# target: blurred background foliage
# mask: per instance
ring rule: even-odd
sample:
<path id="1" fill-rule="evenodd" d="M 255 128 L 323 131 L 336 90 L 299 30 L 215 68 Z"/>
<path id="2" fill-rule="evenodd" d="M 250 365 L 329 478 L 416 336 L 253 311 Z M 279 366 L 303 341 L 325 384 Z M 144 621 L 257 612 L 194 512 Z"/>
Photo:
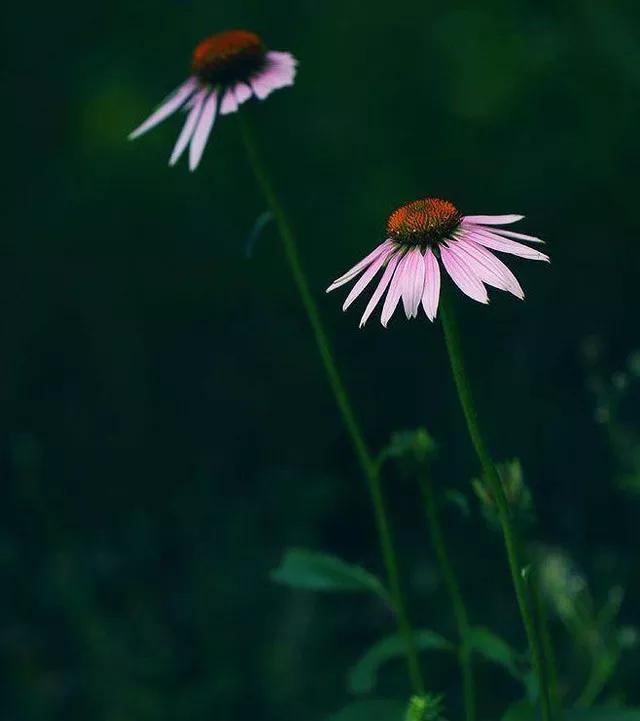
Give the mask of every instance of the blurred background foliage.
<path id="1" fill-rule="evenodd" d="M 235 117 L 221 118 L 198 173 L 165 167 L 179 126 L 175 118 L 133 145 L 125 137 L 185 75 L 192 46 L 209 33 L 239 26 L 258 31 L 272 48 L 292 51 L 301 60 L 297 84 L 253 108 L 262 143 L 297 229 L 302 255 L 369 439 L 379 449 L 396 429 L 426 426 L 439 444 L 433 471 L 438 488 L 459 500 L 444 507 L 451 549 L 473 617 L 522 652 L 524 643 L 498 534 L 492 533 L 469 482 L 478 472 L 449 377 L 438 325 L 394 319 L 386 331 L 375 323 L 358 332 L 356 312 L 341 314 L 339 297 L 322 298 L 325 286 L 380 239 L 386 215 L 398 204 L 427 194 L 451 198 L 466 213 L 525 212 L 526 231 L 547 239 L 552 266 L 512 262 L 528 294 L 525 305 L 494 291 L 490 308 L 460 302 L 461 323 L 480 408 L 497 459 L 518 458 L 536 509 L 532 541 L 542 543 L 563 687 L 573 700 L 595 672 L 601 698 L 640 704 L 635 626 L 639 604 L 640 450 L 638 403 L 638 92 L 640 88 L 640 9 L 634 0 L 497 0 L 445 3 L 335 0 L 116 2 L 105 4 L 9 4 L 4 7 L 6 181 L 0 281 L 2 522 L 0 527 L 2 719 L 35 721 L 93 719 L 116 721 L 239 719 L 274 721 L 323 718 L 351 699 L 347 677 L 366 649 L 393 630 L 385 604 L 375 596 L 292 593 L 268 578 L 288 546 L 321 549 L 381 574 L 367 497 L 272 227 L 265 227 L 248 259 L 250 231 L 265 209 L 246 164 Z M 413 478 L 388 463 L 385 476 L 414 622 L 452 638 L 453 617 L 436 567 Z M 480 664 L 481 716 L 492 719 L 523 694 L 519 681 L 489 664 Z M 448 717 L 460 717 L 458 673 L 453 656 L 424 654 L 429 691 L 444 695 Z M 377 680 L 380 694 L 408 695 L 402 662 L 388 662 Z"/>

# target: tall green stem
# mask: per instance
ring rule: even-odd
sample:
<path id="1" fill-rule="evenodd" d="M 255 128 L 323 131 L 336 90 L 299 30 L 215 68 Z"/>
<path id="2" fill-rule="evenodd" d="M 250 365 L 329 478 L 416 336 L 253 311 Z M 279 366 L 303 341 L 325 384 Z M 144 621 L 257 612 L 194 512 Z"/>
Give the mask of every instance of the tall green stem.
<path id="1" fill-rule="evenodd" d="M 457 627 L 459 639 L 458 657 L 462 675 L 465 711 L 466 721 L 475 721 L 476 715 L 476 698 L 475 685 L 469 641 L 469 632 L 470 628 L 467 611 L 456 575 L 450 560 L 446 545 L 434 492 L 432 479 L 429 470 L 426 465 L 418 472 L 418 480 L 425 506 L 431 538 L 443 578 L 451 603 Z"/>
<path id="2" fill-rule="evenodd" d="M 455 319 L 446 291 L 441 292 L 440 311 L 450 363 L 457 391 L 471 439 L 485 476 L 496 502 L 510 569 L 521 616 L 527 637 L 535 673 L 539 683 L 541 708 L 543 721 L 550 721 L 551 717 L 549 690 L 546 676 L 544 672 L 541 645 L 531 611 L 518 555 L 518 546 L 515 529 L 503 487 L 481 432 L 477 414 L 464 365 L 459 336 Z"/>
<path id="3" fill-rule="evenodd" d="M 542 644 L 544 659 L 544 666 L 548 675 L 549 690 L 551 702 L 554 709 L 556 721 L 564 721 L 564 712 L 561 704 L 558 683 L 558 677 L 556 657 L 549 629 L 548 620 L 545 604 L 541 594 L 537 573 L 534 571 L 529 577 L 529 583 L 536 613 Z"/>
<path id="4" fill-rule="evenodd" d="M 415 692 L 422 694 L 425 689 L 413 632 L 408 615 L 400 581 L 399 568 L 387 514 L 378 465 L 371 455 L 336 365 L 328 336 L 322 323 L 318 309 L 304 272 L 290 221 L 279 199 L 258 148 L 250 121 L 245 112 L 239 113 L 243 140 L 249 161 L 259 186 L 271 210 L 277 226 L 287 261 L 307 315 L 328 380 L 366 480 L 373 507 L 376 526 L 394 608 L 400 632 L 404 640 L 409 675 Z"/>

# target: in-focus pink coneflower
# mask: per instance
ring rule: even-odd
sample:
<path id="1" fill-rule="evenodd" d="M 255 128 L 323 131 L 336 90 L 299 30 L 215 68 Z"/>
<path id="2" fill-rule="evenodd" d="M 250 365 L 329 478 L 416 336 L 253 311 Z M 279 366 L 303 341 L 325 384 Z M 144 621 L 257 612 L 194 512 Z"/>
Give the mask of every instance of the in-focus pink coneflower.
<path id="1" fill-rule="evenodd" d="M 436 318 L 440 293 L 440 263 L 463 293 L 480 303 L 488 303 L 487 285 L 507 291 L 523 300 L 524 293 L 514 274 L 490 251 L 498 251 L 533 260 L 550 261 L 548 256 L 513 239 L 518 239 L 536 243 L 545 242 L 538 238 L 496 227 L 522 220 L 522 215 L 481 215 L 463 216 L 450 201 L 434 198 L 427 198 L 411 202 L 395 210 L 387 221 L 386 240 L 346 273 L 333 282 L 326 292 L 331 291 L 360 276 L 343 304 L 343 310 L 347 309 L 381 270 L 382 275 L 361 319 L 360 326 L 364 325 L 385 294 L 381 317 L 382 325 L 386 327 L 401 298 L 407 318 L 417 317 L 420 305 L 431 322 Z"/>
<path id="2" fill-rule="evenodd" d="M 232 30 L 219 33 L 208 38 L 197 45 L 193 54 L 191 75 L 156 109 L 148 119 L 129 135 L 129 139 L 135 139 L 154 127 L 181 108 L 187 111 L 187 117 L 168 164 L 174 165 L 189 145 L 189 166 L 192 171 L 198 166 L 216 117 L 237 111 L 238 107 L 254 95 L 262 101 L 274 90 L 293 84 L 297 62 L 291 54 L 286 52 L 268 51 L 257 34 L 243 30 Z"/>

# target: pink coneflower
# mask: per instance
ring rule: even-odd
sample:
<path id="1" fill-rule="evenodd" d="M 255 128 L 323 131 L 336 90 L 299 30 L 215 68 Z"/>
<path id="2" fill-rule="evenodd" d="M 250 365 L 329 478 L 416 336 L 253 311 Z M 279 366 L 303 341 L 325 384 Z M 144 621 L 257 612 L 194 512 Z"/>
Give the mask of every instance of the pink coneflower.
<path id="1" fill-rule="evenodd" d="M 198 166 L 216 117 L 234 112 L 253 95 L 262 100 L 275 90 L 293 84 L 297 62 L 291 54 L 286 52 L 267 51 L 257 34 L 243 30 L 232 30 L 216 34 L 203 41 L 195 48 L 192 61 L 192 73 L 154 112 L 148 119 L 129 135 L 130 140 L 137 138 L 167 118 L 181 108 L 189 112 L 170 159 L 169 164 L 173 167 L 189 144 L 189 166 L 192 171 Z"/>
<path id="2" fill-rule="evenodd" d="M 485 215 L 463 216 L 451 202 L 435 198 L 426 198 L 411 202 L 395 210 L 387 221 L 386 240 L 361 261 L 333 283 L 326 291 L 330 292 L 362 274 L 350 292 L 343 306 L 343 311 L 347 309 L 369 284 L 381 269 L 382 275 L 361 319 L 360 328 L 364 325 L 386 292 L 381 317 L 382 325 L 386 327 L 401 298 L 407 318 L 416 317 L 421 304 L 431 322 L 436 318 L 440 293 L 440 261 L 454 282 L 464 294 L 481 303 L 488 303 L 487 285 L 507 291 L 519 298 L 524 299 L 524 293 L 516 278 L 506 265 L 494 255 L 493 250 L 535 260 L 550 261 L 548 256 L 511 239 L 515 238 L 537 243 L 545 242 L 538 238 L 495 227 L 522 220 L 522 215 Z"/>

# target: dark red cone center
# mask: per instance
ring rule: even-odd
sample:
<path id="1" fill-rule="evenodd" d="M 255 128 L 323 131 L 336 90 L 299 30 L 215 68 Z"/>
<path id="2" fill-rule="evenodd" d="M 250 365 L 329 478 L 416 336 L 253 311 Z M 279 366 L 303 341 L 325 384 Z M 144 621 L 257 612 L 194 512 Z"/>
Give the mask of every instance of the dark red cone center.
<path id="1" fill-rule="evenodd" d="M 451 202 L 436 198 L 425 198 L 408 203 L 395 210 L 389 217 L 387 223 L 387 232 L 389 237 L 401 244 L 412 245 L 428 245 L 437 243 L 450 236 L 460 223 L 462 218 L 461 214 Z"/>
<path id="2" fill-rule="evenodd" d="M 230 30 L 213 35 L 199 43 L 193 52 L 192 70 L 200 79 L 212 85 L 230 85 L 239 81 L 245 81 L 265 66 L 266 50 L 259 36 L 251 32 L 243 30 Z"/>

